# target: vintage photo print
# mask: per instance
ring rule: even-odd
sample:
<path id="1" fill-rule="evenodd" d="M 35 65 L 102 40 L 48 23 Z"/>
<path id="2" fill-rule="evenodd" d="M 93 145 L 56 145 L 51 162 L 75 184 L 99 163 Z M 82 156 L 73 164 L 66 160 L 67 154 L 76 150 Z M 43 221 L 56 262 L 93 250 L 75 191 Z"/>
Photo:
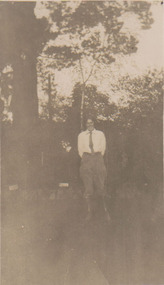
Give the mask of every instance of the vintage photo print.
<path id="1" fill-rule="evenodd" d="M 0 1 L 0 109 L 1 133 L 1 285 L 164 285 L 164 244 L 163 140 L 163 118 L 164 6 L 163 1 L 123 1 L 119 0 L 107 1 Z"/>

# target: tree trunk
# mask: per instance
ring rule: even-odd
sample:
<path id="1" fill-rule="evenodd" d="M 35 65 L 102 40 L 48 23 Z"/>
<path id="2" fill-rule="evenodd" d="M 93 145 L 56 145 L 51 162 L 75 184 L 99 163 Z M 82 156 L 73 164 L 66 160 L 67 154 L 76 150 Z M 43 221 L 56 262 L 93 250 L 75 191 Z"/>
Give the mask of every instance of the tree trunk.
<path id="1" fill-rule="evenodd" d="M 27 58 L 23 59 L 22 60 L 21 55 L 18 55 L 13 65 L 14 74 L 13 79 L 14 83 L 13 88 L 14 94 L 12 102 L 13 118 L 13 124 L 14 128 L 18 133 L 18 135 L 22 135 L 30 130 L 36 123 L 38 116 L 38 108 L 37 89 L 37 85 L 36 62 L 36 58 L 32 55 L 27 55 Z"/>
<path id="2" fill-rule="evenodd" d="M 79 61 L 80 69 L 82 81 L 82 90 L 81 99 L 80 114 L 80 122 L 81 132 L 84 128 L 84 110 L 85 94 L 85 83 L 83 70 L 81 60 L 80 58 Z"/>
<path id="3" fill-rule="evenodd" d="M 12 100 L 13 122 L 14 127 L 16 132 L 22 135 L 26 129 L 31 128 L 36 121 L 38 114 L 37 89 L 37 82 L 36 61 L 38 49 L 40 45 L 40 41 L 39 38 L 41 30 L 37 20 L 34 13 L 35 2 L 28 3 L 28 2 L 23 3 L 10 1 L 12 2 L 3 4 L 3 10 L 1 13 L 2 18 L 4 22 L 5 32 L 6 33 L 2 33 L 2 46 L 4 50 L 3 55 L 7 64 L 11 64 L 13 68 L 13 96 Z"/>
<path id="4" fill-rule="evenodd" d="M 80 113 L 80 119 L 81 123 L 80 121 L 81 128 L 81 131 L 85 130 L 84 129 L 84 110 L 85 96 L 85 86 L 83 83 L 82 92 L 81 100 Z"/>
<path id="5" fill-rule="evenodd" d="M 35 175 L 33 170 L 37 171 L 39 152 L 38 129 L 37 131 L 38 109 L 37 86 L 37 70 L 36 72 L 37 55 L 41 47 L 43 32 L 43 25 L 35 18 L 34 10 L 36 3 L 34 2 L 27 2 L 23 3 L 11 1 L 3 5 L 3 11 L 1 12 L 2 24 L 4 21 L 4 28 L 2 31 L 2 47 L 3 55 L 6 64 L 11 64 L 13 68 L 13 95 L 11 105 L 11 109 L 13 113 L 13 143 L 12 145 L 14 153 L 16 153 L 16 158 L 13 158 L 17 174 L 17 180 L 16 182 L 27 189 L 28 172 L 32 173 L 32 181 L 36 181 Z"/>
<path id="6" fill-rule="evenodd" d="M 36 177 L 32 177 L 32 179 L 30 182 L 28 177 L 31 177 L 32 169 L 36 169 L 38 153 L 37 140 L 37 128 L 38 110 L 37 87 L 36 59 L 34 54 L 27 52 L 29 53 L 24 55 L 18 54 L 13 63 L 13 91 L 14 95 L 12 101 L 14 140 L 15 147 L 17 154 L 15 163 L 17 168 L 17 172 L 19 173 L 17 182 L 21 188 L 26 189 L 30 187 L 31 183 L 36 185 Z"/>
<path id="7" fill-rule="evenodd" d="M 49 120 L 50 126 L 51 126 L 53 118 L 52 109 L 52 101 L 51 86 L 51 77 L 49 73 L 48 80 L 48 95 L 49 99 L 48 104 Z"/>

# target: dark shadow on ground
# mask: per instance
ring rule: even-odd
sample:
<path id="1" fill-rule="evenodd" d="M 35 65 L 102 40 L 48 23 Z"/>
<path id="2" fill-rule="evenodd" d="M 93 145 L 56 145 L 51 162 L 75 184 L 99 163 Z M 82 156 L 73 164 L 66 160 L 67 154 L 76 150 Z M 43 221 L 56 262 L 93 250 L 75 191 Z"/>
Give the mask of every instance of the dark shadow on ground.
<path id="1" fill-rule="evenodd" d="M 109 226 L 105 221 L 101 205 L 98 206 L 94 217 L 87 225 L 85 222 L 85 216 L 86 206 L 82 197 L 76 198 L 68 197 L 57 200 L 50 200 L 48 195 L 43 199 L 40 197 L 28 200 L 22 199 L 13 195 L 2 202 L 2 285 L 95 285 L 104 285 L 108 284 L 113 285 L 144 285 L 148 284 L 155 285 L 159 285 L 164 284 L 163 267 L 164 262 L 163 257 L 163 243 L 164 223 L 162 217 L 158 216 L 156 220 L 152 220 L 152 211 L 150 199 L 145 194 L 138 197 L 110 198 L 108 202 L 112 221 Z"/>

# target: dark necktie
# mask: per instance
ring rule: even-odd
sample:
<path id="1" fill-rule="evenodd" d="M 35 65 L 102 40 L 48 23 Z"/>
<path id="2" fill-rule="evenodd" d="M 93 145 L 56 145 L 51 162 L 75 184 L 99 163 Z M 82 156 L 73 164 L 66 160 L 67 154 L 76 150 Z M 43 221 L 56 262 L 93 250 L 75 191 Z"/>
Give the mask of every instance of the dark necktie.
<path id="1" fill-rule="evenodd" d="M 92 131 L 90 131 L 89 138 L 89 146 L 91 150 L 91 153 L 94 153 L 93 145 L 92 136 Z"/>

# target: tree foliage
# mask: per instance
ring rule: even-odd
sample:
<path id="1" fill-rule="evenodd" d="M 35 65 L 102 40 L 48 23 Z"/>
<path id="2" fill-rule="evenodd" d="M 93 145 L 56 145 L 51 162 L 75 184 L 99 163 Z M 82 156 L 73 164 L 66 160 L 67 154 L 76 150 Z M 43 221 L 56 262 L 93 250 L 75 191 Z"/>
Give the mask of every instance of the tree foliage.
<path id="1" fill-rule="evenodd" d="M 130 12 L 138 16 L 142 26 L 145 28 L 149 28 L 152 21 L 150 10 L 150 4 L 143 2 L 136 2 L 136 4 L 130 4 L 126 2 L 121 3 L 118 1 L 110 2 L 112 1 L 82 1 L 77 3 L 73 2 L 53 2 L 45 3 L 46 8 L 49 9 L 49 22 L 51 27 L 51 31 L 54 35 L 54 39 L 48 42 L 44 49 L 44 53 L 49 57 L 53 57 L 53 60 L 47 62 L 49 66 L 56 69 L 68 68 L 72 66 L 75 66 L 80 75 L 83 86 L 81 101 L 81 129 L 83 129 L 84 114 L 85 88 L 88 81 L 94 72 L 95 68 L 99 68 L 104 65 L 108 65 L 115 61 L 117 54 L 127 55 L 137 51 L 137 45 L 138 41 L 134 35 L 123 31 L 123 27 L 124 23 L 121 17 L 122 15 Z"/>
<path id="2" fill-rule="evenodd" d="M 120 114 L 119 118 L 120 124 L 124 124 L 127 127 L 135 127 L 142 120 L 149 120 L 151 125 L 151 119 L 155 116 L 161 121 L 162 112 L 163 88 L 163 71 L 153 70 L 155 71 L 150 71 L 143 75 L 144 76 L 139 76 L 132 78 L 128 75 L 120 79 L 118 85 L 114 87 L 115 92 L 119 91 L 126 92 L 126 101 L 127 107 L 120 107 Z"/>
<path id="3" fill-rule="evenodd" d="M 56 39 L 48 44 L 45 50 L 49 55 L 56 55 L 53 64 L 56 68 L 68 67 L 75 63 L 77 60 L 81 59 L 85 56 L 90 57 L 98 63 L 102 63 L 109 64 L 115 60 L 116 53 L 129 54 L 137 51 L 137 39 L 131 34 L 129 35 L 122 31 L 123 23 L 121 16 L 123 14 L 129 12 L 137 14 L 144 28 L 149 28 L 152 21 L 151 13 L 149 12 L 150 4 L 143 2 L 139 2 L 128 4 L 125 2 L 121 4 L 117 1 L 112 2 L 108 1 L 96 2 L 90 1 L 88 2 L 80 2 L 77 4 L 72 5 L 68 2 L 64 3 L 47 3 L 46 5 L 50 12 L 51 23 L 55 26 L 54 32 Z"/>

